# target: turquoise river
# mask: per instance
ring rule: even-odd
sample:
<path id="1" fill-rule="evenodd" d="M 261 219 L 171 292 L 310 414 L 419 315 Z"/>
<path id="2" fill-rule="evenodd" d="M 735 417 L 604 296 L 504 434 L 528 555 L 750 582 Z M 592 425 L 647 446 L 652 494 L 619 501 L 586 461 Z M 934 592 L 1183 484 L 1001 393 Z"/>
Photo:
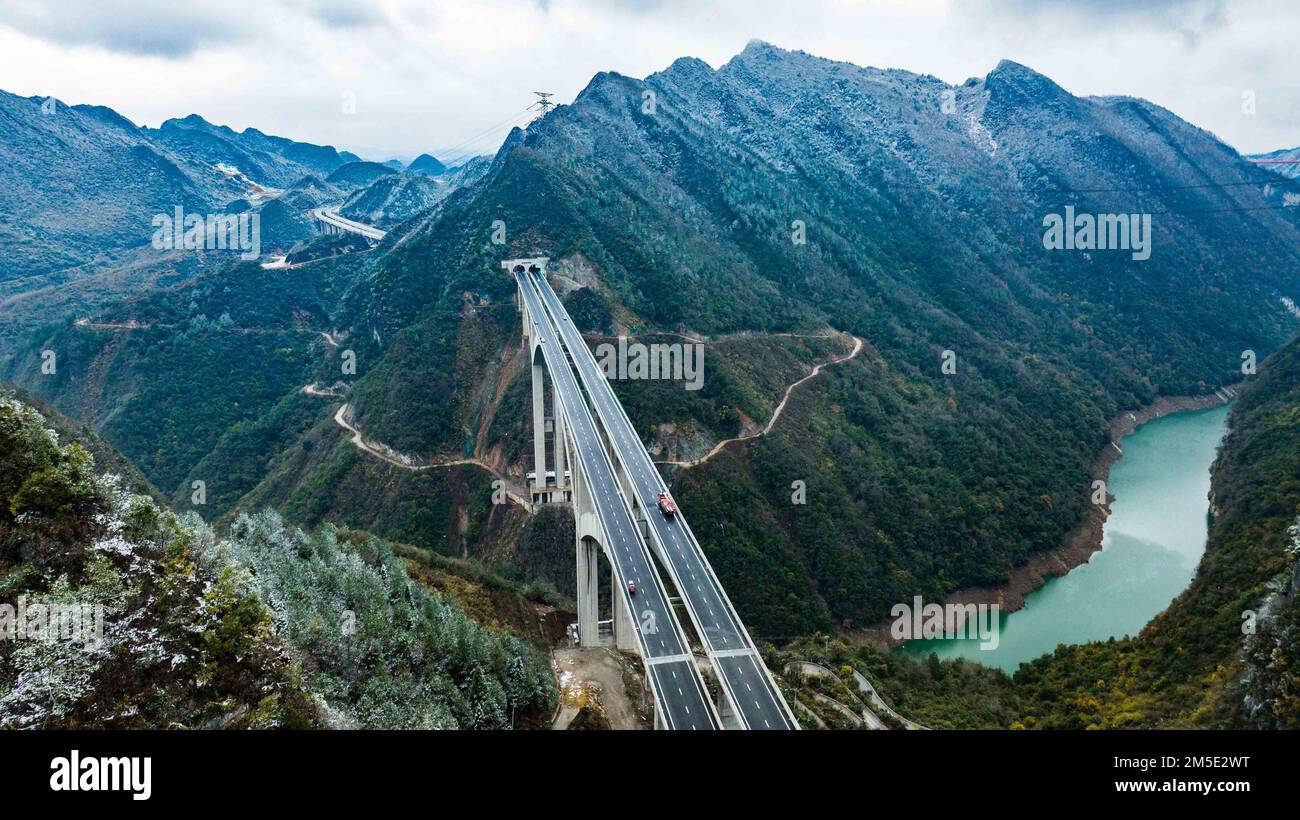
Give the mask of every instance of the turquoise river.
<path id="1" fill-rule="evenodd" d="M 1001 614 L 997 648 L 981 650 L 979 639 L 929 639 L 912 641 L 894 650 L 922 657 L 934 652 L 942 659 L 963 657 L 1011 672 L 1024 662 L 1054 650 L 1058 644 L 1085 642 L 1135 634 L 1187 587 L 1205 547 L 1211 464 L 1226 430 L 1227 406 L 1204 410 L 1175 413 L 1142 425 L 1120 443 L 1125 453 L 1110 469 L 1109 491 L 1115 498 L 1103 531 L 1102 550 L 1063 577 L 1051 579 L 1027 596 L 1022 610 Z"/>

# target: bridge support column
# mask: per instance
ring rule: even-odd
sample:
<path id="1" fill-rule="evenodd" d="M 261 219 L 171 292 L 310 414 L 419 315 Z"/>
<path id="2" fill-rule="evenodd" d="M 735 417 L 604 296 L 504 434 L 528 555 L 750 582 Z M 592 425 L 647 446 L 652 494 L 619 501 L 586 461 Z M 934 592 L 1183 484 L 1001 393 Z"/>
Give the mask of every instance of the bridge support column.
<path id="1" fill-rule="evenodd" d="M 535 361 L 532 365 L 532 389 L 534 448 L 534 485 L 533 492 L 540 495 L 539 501 L 545 502 L 546 478 L 544 388 L 544 367 Z"/>
<path id="2" fill-rule="evenodd" d="M 719 687 L 721 691 L 715 705 L 718 711 L 724 729 L 741 729 L 745 728 L 737 715 L 735 710 L 732 705 L 731 699 L 723 688 Z"/>
<path id="3" fill-rule="evenodd" d="M 577 577 L 577 610 L 580 645 L 587 647 L 599 646 L 600 642 L 598 631 L 599 613 L 599 591 L 598 574 L 600 555 L 600 547 L 590 540 L 579 538 L 576 549 Z"/>
<path id="4" fill-rule="evenodd" d="M 634 626 L 633 615 L 630 613 L 622 590 L 616 588 L 612 590 L 613 628 L 615 644 L 619 650 L 635 652 L 639 652 Z M 620 581 L 611 573 L 612 584 L 617 585 Z"/>
<path id="5" fill-rule="evenodd" d="M 564 477 L 567 469 L 566 460 L 566 431 L 563 416 L 560 409 L 561 403 L 554 380 L 552 380 L 552 401 L 554 466 L 556 478 L 556 492 L 558 496 L 557 500 L 563 500 L 569 483 Z"/>
<path id="6" fill-rule="evenodd" d="M 602 537 L 593 499 L 586 484 L 586 478 L 575 461 L 573 472 L 573 510 L 575 525 L 576 597 L 579 640 L 580 646 L 591 647 L 600 645 L 599 626 L 599 578 L 598 574 L 600 555 L 598 539 Z"/>

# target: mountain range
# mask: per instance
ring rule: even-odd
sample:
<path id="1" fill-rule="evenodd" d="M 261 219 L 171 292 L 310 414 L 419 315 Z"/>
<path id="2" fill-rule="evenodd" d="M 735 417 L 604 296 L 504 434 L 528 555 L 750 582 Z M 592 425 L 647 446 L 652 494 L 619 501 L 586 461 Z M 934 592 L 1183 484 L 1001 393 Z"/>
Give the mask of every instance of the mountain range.
<path id="1" fill-rule="evenodd" d="M 152 235 L 151 216 L 176 206 L 199 213 L 218 211 L 233 200 L 263 197 L 267 189 L 286 187 L 307 175 L 327 175 L 357 157 L 329 148 L 266 135 L 252 128 L 239 132 L 209 123 L 196 115 L 165 121 L 159 129 L 140 128 L 110 109 L 96 106 L 67 106 L 53 99 L 26 98 L 0 92 L 0 213 L 11 215 L 2 227 L 5 241 L 0 244 L 0 277 L 3 281 L 45 274 L 86 263 L 111 252 L 146 244 Z"/>
<path id="2" fill-rule="evenodd" d="M 696 393 L 666 382 L 617 381 L 614 386 L 646 443 L 662 462 L 691 462 L 738 436 L 699 465 L 662 467 L 740 613 L 756 636 L 776 641 L 875 623 L 893 602 L 1003 582 L 1033 554 L 1059 546 L 1091 514 L 1089 465 L 1108 440 L 1107 418 L 1165 396 L 1205 393 L 1239 380 L 1243 351 L 1265 356 L 1297 331 L 1298 211 L 1285 204 L 1298 186 L 1157 105 L 1129 97 L 1078 98 L 1029 68 L 1009 61 L 958 86 L 904 71 L 864 68 L 754 42 L 720 69 L 686 57 L 644 81 L 602 72 L 569 104 L 510 136 L 479 177 L 439 197 L 419 178 L 365 167 L 347 207 L 356 218 L 392 211 L 389 236 L 376 248 L 272 272 L 251 263 L 212 266 L 169 288 L 102 305 L 88 323 L 65 322 L 27 334 L 6 364 L 5 376 L 100 432 L 182 509 L 201 480 L 209 499 L 197 512 L 220 524 L 270 505 L 303 526 L 335 521 L 564 590 L 572 581 L 562 519 L 533 524 L 516 506 L 491 504 L 492 480 L 520 481 L 527 468 L 526 386 L 512 284 L 497 263 L 508 256 L 550 255 L 556 286 L 592 343 L 618 335 L 684 334 L 705 344 L 705 387 Z M 1068 214 L 1149 216 L 1150 258 L 1122 249 L 1044 247 L 1044 219 Z M 319 151 L 272 152 L 252 155 L 304 166 L 279 184 L 345 190 L 354 163 L 306 170 Z M 788 396 L 779 425 L 761 435 L 788 385 L 849 349 L 852 335 L 863 349 Z M 344 423 L 413 464 L 472 462 L 413 471 L 359 450 Z M 164 195 L 212 196 L 186 175 L 159 173 Z M 190 151 L 208 150 L 211 128 L 175 126 Z M 59 352 L 58 373 L 41 372 L 43 350 Z M 256 135 L 231 143 L 251 154 L 261 143 Z M 790 501 L 797 481 L 807 487 L 804 504 Z M 92 133 L 110 133 L 103 113 Z"/>
<path id="3" fill-rule="evenodd" d="M 269 251 L 288 249 L 319 235 L 307 212 L 314 206 L 337 204 L 388 175 L 402 176 L 401 169 L 364 161 L 350 152 L 266 134 L 252 127 L 241 132 L 194 115 L 167 120 L 158 128 L 140 127 L 108 107 L 85 105 L 67 106 L 54 98 L 22 97 L 0 91 L 0 356 L 20 333 L 74 311 L 84 314 L 103 302 L 183 281 L 215 262 L 201 253 L 161 253 L 150 246 L 156 214 L 172 214 L 175 208 L 191 214 L 238 213 L 252 209 L 262 214 L 263 246 Z M 393 207 L 408 216 L 472 179 L 474 162 L 449 170 L 429 154 L 412 163 L 420 194 L 394 198 Z M 371 217 L 388 197 L 372 194 Z"/>

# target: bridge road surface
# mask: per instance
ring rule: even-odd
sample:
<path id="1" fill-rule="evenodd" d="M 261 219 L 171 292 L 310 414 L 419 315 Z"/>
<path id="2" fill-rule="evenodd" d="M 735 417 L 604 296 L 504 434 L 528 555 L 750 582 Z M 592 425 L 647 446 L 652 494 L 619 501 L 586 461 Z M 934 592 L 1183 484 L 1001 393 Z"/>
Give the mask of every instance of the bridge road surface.
<path id="1" fill-rule="evenodd" d="M 596 426 L 553 328 L 535 290 L 525 280 L 526 274 L 515 274 L 546 359 L 556 392 L 564 407 L 583 475 L 610 543 L 605 545 L 614 563 L 617 593 L 624 597 L 648 673 L 652 676 L 658 709 L 670 729 L 720 729 L 700 677 L 647 548 L 643 546 L 597 432 Z M 643 629 L 646 610 L 653 612 L 654 635 Z M 635 582 L 637 591 L 634 597 L 627 592 L 627 581 Z"/>
<path id="2" fill-rule="evenodd" d="M 600 419 L 630 476 L 641 505 L 666 554 L 674 580 L 708 652 L 713 659 L 745 726 L 751 729 L 794 729 L 798 727 L 766 670 L 748 634 L 679 509 L 673 518 L 665 517 L 658 508 L 658 493 L 668 489 L 582 336 L 542 274 L 525 274 L 547 305 Z"/>

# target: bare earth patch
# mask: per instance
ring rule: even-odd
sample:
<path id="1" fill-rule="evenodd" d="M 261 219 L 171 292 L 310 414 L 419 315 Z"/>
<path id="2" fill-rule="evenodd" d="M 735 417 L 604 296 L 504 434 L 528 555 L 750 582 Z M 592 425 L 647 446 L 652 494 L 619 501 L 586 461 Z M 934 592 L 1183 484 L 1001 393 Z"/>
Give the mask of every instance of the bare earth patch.
<path id="1" fill-rule="evenodd" d="M 555 650 L 552 659 L 561 694 L 561 705 L 552 729 L 566 729 L 582 709 L 598 702 L 612 730 L 651 729 L 653 724 L 629 695 L 625 683 L 625 670 L 629 661 L 611 648 L 566 647 Z"/>

